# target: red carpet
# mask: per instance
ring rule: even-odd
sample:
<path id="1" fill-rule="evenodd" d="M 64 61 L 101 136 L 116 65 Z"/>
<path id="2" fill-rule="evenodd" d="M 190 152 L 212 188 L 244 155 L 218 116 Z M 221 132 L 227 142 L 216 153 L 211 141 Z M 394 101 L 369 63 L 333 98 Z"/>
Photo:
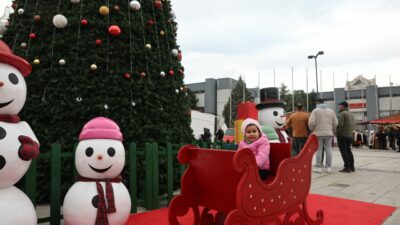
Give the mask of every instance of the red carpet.
<path id="1" fill-rule="evenodd" d="M 314 218 L 317 209 L 322 209 L 324 213 L 324 225 L 381 225 L 396 209 L 396 207 L 389 206 L 369 203 L 358 201 L 339 198 L 314 194 L 310 194 L 307 199 L 310 215 Z M 131 215 L 126 225 L 168 225 L 168 209 L 166 208 L 156 210 L 142 213 L 140 213 Z M 182 225 L 191 225 L 191 214 L 180 219 Z"/>

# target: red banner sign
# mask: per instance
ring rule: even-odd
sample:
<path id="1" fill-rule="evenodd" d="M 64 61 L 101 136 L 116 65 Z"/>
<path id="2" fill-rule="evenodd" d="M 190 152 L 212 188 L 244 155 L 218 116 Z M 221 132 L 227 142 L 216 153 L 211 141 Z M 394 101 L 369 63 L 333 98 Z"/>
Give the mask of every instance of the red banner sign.
<path id="1" fill-rule="evenodd" d="M 366 108 L 366 103 L 349 103 L 349 108 L 352 109 L 362 108 Z"/>

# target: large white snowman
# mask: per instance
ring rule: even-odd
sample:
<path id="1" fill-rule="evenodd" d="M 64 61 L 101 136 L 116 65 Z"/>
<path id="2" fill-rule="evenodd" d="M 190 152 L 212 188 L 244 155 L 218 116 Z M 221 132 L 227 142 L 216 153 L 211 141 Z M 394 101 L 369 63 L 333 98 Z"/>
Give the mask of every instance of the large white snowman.
<path id="1" fill-rule="evenodd" d="M 28 76 L 32 69 L 29 63 L 23 59 L 13 54 L 9 47 L 0 39 L 0 225 L 32 225 L 37 224 L 37 219 L 35 210 L 33 205 L 29 198 L 21 191 L 12 185 L 16 183 L 22 178 L 28 169 L 32 159 L 37 157 L 39 153 L 39 143 L 35 135 L 29 125 L 25 121 L 21 121 L 18 114 L 23 107 L 26 99 L 27 89 L 24 77 Z"/>
<path id="2" fill-rule="evenodd" d="M 75 156 L 75 165 L 79 176 L 77 181 L 68 191 L 65 197 L 63 207 L 63 212 L 64 220 L 67 225 L 124 225 L 130 215 L 131 203 L 129 192 L 121 181 L 120 174 L 124 168 L 125 158 L 125 151 L 122 142 L 123 136 L 118 125 L 113 121 L 104 117 L 96 117 L 84 125 L 79 137 L 80 141 L 76 149 Z"/>
<path id="3" fill-rule="evenodd" d="M 258 121 L 262 127 L 263 131 L 267 136 L 270 142 L 288 143 L 288 137 L 287 133 L 282 129 L 286 121 L 286 117 L 285 113 L 286 103 L 280 100 L 279 89 L 274 87 L 264 88 L 260 90 L 260 103 L 255 106 L 259 110 L 258 115 Z"/>

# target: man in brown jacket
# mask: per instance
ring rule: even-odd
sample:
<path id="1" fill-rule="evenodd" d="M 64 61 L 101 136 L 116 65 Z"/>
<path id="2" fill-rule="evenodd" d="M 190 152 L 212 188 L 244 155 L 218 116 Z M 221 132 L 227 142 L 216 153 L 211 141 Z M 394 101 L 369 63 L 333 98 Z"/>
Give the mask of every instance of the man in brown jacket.
<path id="1" fill-rule="evenodd" d="M 286 123 L 286 128 L 291 129 L 292 131 L 293 142 L 292 149 L 292 157 L 294 157 L 298 155 L 303 147 L 307 139 L 308 133 L 308 128 L 309 114 L 308 112 L 304 112 L 303 104 L 301 103 L 297 103 L 296 107 L 296 111 L 292 114 L 290 116 Z"/>

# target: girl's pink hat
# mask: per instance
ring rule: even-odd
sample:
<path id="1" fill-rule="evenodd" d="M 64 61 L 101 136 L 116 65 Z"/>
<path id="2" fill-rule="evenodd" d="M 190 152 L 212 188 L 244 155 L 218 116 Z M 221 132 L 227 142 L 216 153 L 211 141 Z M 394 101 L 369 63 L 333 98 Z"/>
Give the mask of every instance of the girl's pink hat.
<path id="1" fill-rule="evenodd" d="M 263 132 L 261 128 L 261 126 L 258 121 L 251 118 L 249 118 L 245 119 L 242 123 L 241 128 L 242 133 L 245 134 L 245 129 L 246 131 L 247 126 L 251 125 L 255 125 L 259 130 L 262 135 L 263 133 Z"/>
<path id="2" fill-rule="evenodd" d="M 96 117 L 85 124 L 79 136 L 79 140 L 94 139 L 112 139 L 116 140 L 123 141 L 123 136 L 118 125 L 112 120 L 105 117 Z"/>

